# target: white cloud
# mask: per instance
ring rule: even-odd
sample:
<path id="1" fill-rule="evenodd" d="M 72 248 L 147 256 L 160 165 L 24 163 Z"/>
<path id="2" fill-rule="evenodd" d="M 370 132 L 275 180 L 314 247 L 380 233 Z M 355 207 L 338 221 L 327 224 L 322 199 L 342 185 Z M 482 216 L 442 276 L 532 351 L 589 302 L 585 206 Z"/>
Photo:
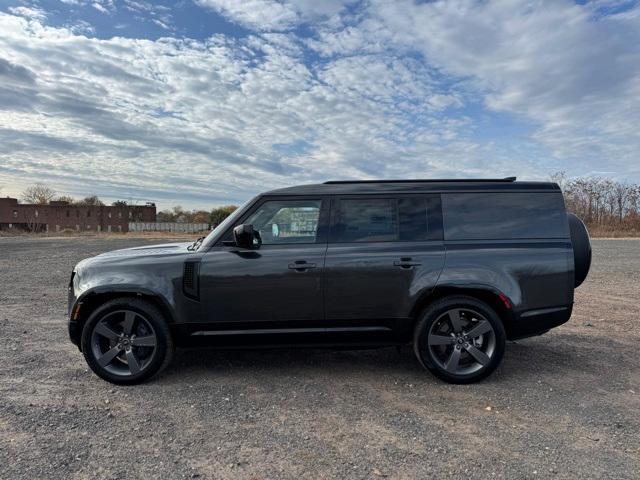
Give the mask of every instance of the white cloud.
<path id="1" fill-rule="evenodd" d="M 233 0 L 195 0 L 201 6 L 213 9 L 222 15 L 239 24 L 260 30 L 286 30 L 298 22 L 298 14 L 291 4 L 286 3 L 275 0 L 249 0 L 240 2 Z"/>
<path id="2" fill-rule="evenodd" d="M 447 74 L 471 79 L 484 99 L 484 103 L 489 110 L 513 113 L 539 125 L 533 138 L 547 146 L 558 159 L 579 159 L 593 166 L 605 160 L 613 163 L 621 174 L 634 163 L 634 175 L 640 175 L 637 154 L 640 143 L 640 131 L 630 126 L 640 121 L 640 6 L 612 16 L 597 16 L 596 11 L 610 5 L 595 2 L 584 7 L 568 1 L 544 1 L 535 6 L 523 0 L 515 1 L 474 2 L 461 0 L 416 4 L 406 0 L 392 4 L 377 1 L 370 15 L 385 24 L 388 33 L 397 43 L 421 52 L 429 63 L 439 67 Z"/>
<path id="3" fill-rule="evenodd" d="M 82 35 L 91 35 L 95 34 L 95 29 L 88 21 L 80 20 L 66 27 L 75 34 Z"/>
<path id="4" fill-rule="evenodd" d="M 0 14 L 0 26 L 6 34 L 0 39 L 0 48 L 9 67 L 2 70 L 30 81 L 14 83 L 5 93 L 7 100 L 0 115 L 0 176 L 40 173 L 63 185 L 92 184 L 102 192 L 126 190 L 158 200 L 188 189 L 193 198 L 240 200 L 264 188 L 344 176 L 429 175 L 432 169 L 450 168 L 447 163 L 455 153 L 472 151 L 469 143 L 458 135 L 465 125 L 441 120 L 438 112 L 449 102 L 442 99 L 458 95 L 432 79 L 429 70 L 414 60 L 381 56 L 345 58 L 311 69 L 304 63 L 299 42 L 287 35 L 273 34 L 236 41 L 219 36 L 204 41 L 165 39 L 156 41 L 125 39 L 98 40 L 75 35 L 71 30 L 51 27 Z M 448 153 L 439 144 L 445 137 L 450 142 Z M 29 52 L 20 46 L 30 44 Z"/>
<path id="5" fill-rule="evenodd" d="M 42 21 L 46 19 L 46 12 L 40 8 L 34 7 L 19 6 L 17 7 L 9 7 L 8 11 L 15 15 L 23 17 Z"/>
<path id="6" fill-rule="evenodd" d="M 524 1 L 473 2 L 458 0 L 425 3 L 372 1 L 353 11 L 340 2 L 253 0 L 246 2 L 199 1 L 256 33 L 238 39 L 217 35 L 205 40 L 163 38 L 155 41 L 123 38 L 104 40 L 83 37 L 77 27 L 53 28 L 40 21 L 0 13 L 0 183 L 11 184 L 17 179 L 49 180 L 59 189 L 90 188 L 97 193 L 157 200 L 162 202 L 206 205 L 240 200 L 263 189 L 331 178 L 490 176 L 511 174 L 542 179 L 552 170 L 565 169 L 575 175 L 603 168 L 639 180 L 640 64 L 640 8 L 602 14 L 603 4 L 576 5 L 567 1 L 540 2 L 538 9 Z M 124 7 L 164 23 L 167 12 L 150 2 L 129 0 Z M 314 36 L 300 39 L 292 27 L 307 22 Z"/>
<path id="7" fill-rule="evenodd" d="M 231 0 L 194 0 L 201 6 L 213 9 L 230 20 L 249 28 L 261 31 L 281 31 L 288 30 L 301 23 L 333 16 L 340 13 L 346 5 L 353 3 L 356 0 L 325 0 L 321 1 L 311 0 L 245 0 L 241 1 Z"/>
<path id="8" fill-rule="evenodd" d="M 91 4 L 93 8 L 103 13 L 108 13 L 109 11 L 107 8 L 100 3 L 96 2 L 95 2 Z"/>
<path id="9" fill-rule="evenodd" d="M 173 31 L 171 10 L 168 6 L 151 3 L 146 1 L 125 0 L 124 3 L 126 9 L 129 11 L 145 15 L 137 18 L 148 18 L 153 23 L 168 31 Z"/>
<path id="10" fill-rule="evenodd" d="M 113 0 L 58 0 L 62 3 L 68 5 L 85 7 L 89 6 L 103 13 L 109 13 L 113 12 L 116 8 Z"/>

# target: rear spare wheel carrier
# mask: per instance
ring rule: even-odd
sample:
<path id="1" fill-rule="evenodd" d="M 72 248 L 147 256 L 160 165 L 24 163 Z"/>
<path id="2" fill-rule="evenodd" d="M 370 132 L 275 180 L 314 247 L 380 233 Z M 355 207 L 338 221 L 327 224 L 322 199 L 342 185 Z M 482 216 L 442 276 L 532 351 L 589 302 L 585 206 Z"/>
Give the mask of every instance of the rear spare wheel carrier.
<path id="1" fill-rule="evenodd" d="M 583 222 L 574 214 L 568 212 L 568 218 L 574 258 L 574 268 L 575 272 L 574 279 L 574 286 L 577 287 L 581 285 L 586 278 L 590 268 L 592 255 L 592 251 L 588 232 Z"/>

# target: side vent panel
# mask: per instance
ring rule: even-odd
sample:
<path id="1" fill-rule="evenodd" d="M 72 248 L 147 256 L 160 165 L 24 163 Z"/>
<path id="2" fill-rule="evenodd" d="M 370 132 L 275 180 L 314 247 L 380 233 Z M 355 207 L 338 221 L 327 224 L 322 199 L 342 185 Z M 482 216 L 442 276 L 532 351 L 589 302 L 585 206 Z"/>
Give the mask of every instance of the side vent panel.
<path id="1" fill-rule="evenodd" d="M 183 291 L 186 296 L 190 298 L 199 299 L 199 262 L 187 261 L 189 262 L 185 262 L 183 272 Z"/>

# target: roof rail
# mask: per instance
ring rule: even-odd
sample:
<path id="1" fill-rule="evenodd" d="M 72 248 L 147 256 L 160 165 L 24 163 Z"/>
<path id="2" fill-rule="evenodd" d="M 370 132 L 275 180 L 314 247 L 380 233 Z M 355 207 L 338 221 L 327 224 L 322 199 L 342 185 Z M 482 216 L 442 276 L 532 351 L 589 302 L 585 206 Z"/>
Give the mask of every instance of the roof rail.
<path id="1" fill-rule="evenodd" d="M 453 182 L 457 183 L 472 182 L 478 182 L 491 183 L 500 182 L 511 183 L 516 181 L 516 176 L 511 176 L 509 177 L 488 179 L 413 179 L 391 180 L 336 180 L 323 182 L 326 184 L 347 184 L 370 183 L 442 183 Z"/>

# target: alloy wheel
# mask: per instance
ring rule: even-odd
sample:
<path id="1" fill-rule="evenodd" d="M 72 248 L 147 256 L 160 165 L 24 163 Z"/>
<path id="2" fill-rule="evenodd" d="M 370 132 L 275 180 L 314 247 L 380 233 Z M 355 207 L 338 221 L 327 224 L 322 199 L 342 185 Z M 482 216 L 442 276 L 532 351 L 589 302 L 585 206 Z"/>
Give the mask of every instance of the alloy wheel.
<path id="1" fill-rule="evenodd" d="M 100 367 L 112 374 L 125 377 L 140 374 L 151 362 L 155 354 L 157 345 L 157 338 L 154 328 L 144 315 L 131 310 L 118 310 L 107 314 L 96 323 L 91 336 L 91 347 L 94 358 Z"/>
<path id="2" fill-rule="evenodd" d="M 489 364 L 496 349 L 496 335 L 492 325 L 481 313 L 469 308 L 455 308 L 447 311 L 439 316 L 432 324 L 427 337 L 427 348 L 429 349 L 431 358 L 437 363 L 440 368 L 453 375 L 465 375 L 477 372 Z"/>

